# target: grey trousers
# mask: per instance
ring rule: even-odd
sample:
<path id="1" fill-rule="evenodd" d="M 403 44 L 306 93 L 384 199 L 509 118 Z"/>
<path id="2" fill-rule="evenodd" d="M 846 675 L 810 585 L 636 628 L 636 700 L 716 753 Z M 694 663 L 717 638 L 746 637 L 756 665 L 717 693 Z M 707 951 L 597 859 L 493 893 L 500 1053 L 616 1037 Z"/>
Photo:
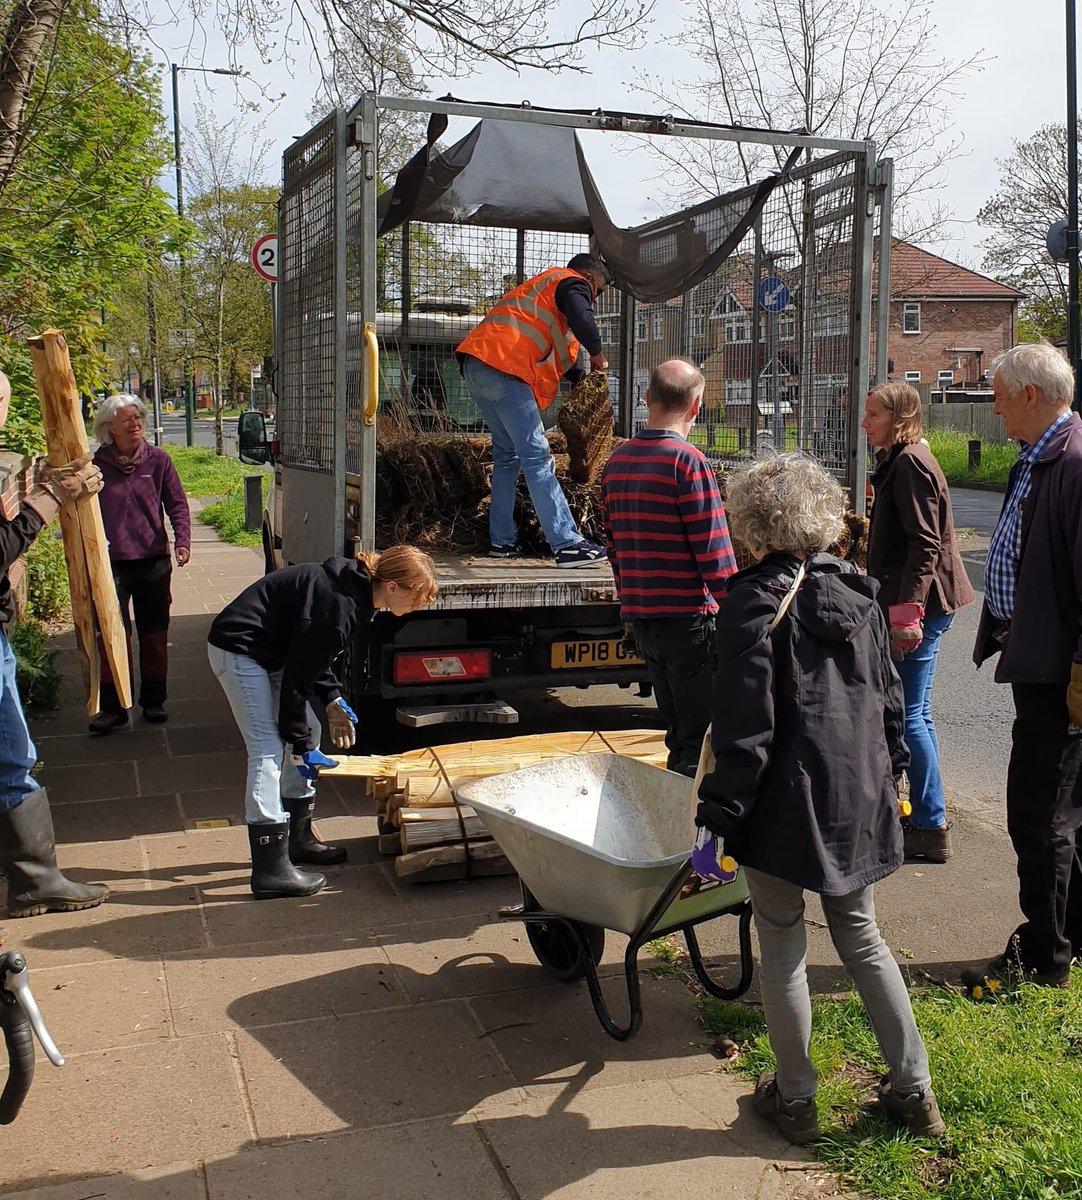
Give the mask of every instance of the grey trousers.
<path id="1" fill-rule="evenodd" d="M 782 1095 L 793 1100 L 814 1096 L 818 1079 L 809 1055 L 811 1028 L 811 1005 L 806 972 L 805 896 L 801 888 L 757 870 L 745 869 L 761 951 L 761 992 L 769 1039 L 777 1061 L 777 1083 Z M 834 947 L 852 977 L 868 1015 L 894 1087 L 903 1093 L 925 1088 L 931 1084 L 927 1054 L 915 1021 L 907 989 L 897 964 L 877 928 L 872 886 L 841 896 L 820 896 Z"/>

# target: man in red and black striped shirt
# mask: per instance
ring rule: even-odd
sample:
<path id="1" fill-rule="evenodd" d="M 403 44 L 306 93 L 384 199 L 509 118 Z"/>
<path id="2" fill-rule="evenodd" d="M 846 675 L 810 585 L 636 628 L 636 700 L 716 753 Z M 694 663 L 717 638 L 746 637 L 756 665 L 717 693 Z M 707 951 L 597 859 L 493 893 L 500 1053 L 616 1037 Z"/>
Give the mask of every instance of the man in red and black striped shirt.
<path id="1" fill-rule="evenodd" d="M 668 769 L 694 777 L 709 716 L 714 658 L 714 617 L 726 578 L 737 570 L 725 516 L 713 470 L 699 449 L 686 440 L 700 409 L 704 388 L 704 375 L 688 361 L 673 358 L 653 370 L 647 391 L 648 426 L 613 452 L 602 478 L 602 491 L 607 547 L 620 597 L 622 620 L 630 626 L 650 672 L 658 707 L 667 727 Z"/>

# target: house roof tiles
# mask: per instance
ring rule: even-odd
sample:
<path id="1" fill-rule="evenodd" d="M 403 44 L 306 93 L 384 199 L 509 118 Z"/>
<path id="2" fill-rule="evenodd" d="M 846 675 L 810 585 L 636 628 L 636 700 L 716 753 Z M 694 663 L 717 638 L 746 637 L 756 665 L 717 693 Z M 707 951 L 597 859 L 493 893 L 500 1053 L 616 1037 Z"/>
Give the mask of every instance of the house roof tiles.
<path id="1" fill-rule="evenodd" d="M 1010 286 L 952 262 L 899 239 L 892 239 L 891 262 L 891 291 L 894 299 L 915 298 L 941 299 L 956 298 L 960 299 L 973 298 L 1000 300 L 1016 300 L 1023 297 L 1024 293 Z"/>

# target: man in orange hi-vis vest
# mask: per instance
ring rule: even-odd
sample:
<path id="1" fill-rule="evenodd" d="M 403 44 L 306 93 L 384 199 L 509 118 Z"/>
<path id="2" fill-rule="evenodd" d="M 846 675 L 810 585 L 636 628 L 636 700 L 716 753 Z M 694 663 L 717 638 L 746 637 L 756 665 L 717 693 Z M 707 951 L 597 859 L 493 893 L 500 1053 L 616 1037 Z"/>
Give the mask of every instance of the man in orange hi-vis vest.
<path id="1" fill-rule="evenodd" d="M 608 282 L 608 272 L 600 259 L 586 253 L 573 256 L 566 268 L 550 268 L 507 292 L 456 349 L 471 397 L 480 409 L 493 440 L 493 467 L 490 524 L 490 557 L 511 558 L 520 554 L 514 508 L 518 476 L 522 470 L 541 525 L 559 567 L 572 568 L 603 562 L 606 550 L 582 537 L 558 482 L 540 414 L 554 402 L 562 378 L 575 382 L 584 374 L 576 365 L 581 343 L 590 357 L 590 370 L 603 371 L 608 368 L 591 306 Z"/>

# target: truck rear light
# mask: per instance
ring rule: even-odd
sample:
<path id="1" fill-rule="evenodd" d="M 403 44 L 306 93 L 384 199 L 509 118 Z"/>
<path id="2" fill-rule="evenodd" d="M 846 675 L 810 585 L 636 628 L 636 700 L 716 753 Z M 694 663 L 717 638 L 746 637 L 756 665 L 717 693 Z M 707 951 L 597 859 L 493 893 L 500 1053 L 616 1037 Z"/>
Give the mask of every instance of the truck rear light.
<path id="1" fill-rule="evenodd" d="M 451 653 L 427 652 L 396 653 L 394 660 L 394 681 L 396 685 L 454 682 L 489 678 L 491 674 L 491 652 L 487 650 L 471 650 Z"/>

